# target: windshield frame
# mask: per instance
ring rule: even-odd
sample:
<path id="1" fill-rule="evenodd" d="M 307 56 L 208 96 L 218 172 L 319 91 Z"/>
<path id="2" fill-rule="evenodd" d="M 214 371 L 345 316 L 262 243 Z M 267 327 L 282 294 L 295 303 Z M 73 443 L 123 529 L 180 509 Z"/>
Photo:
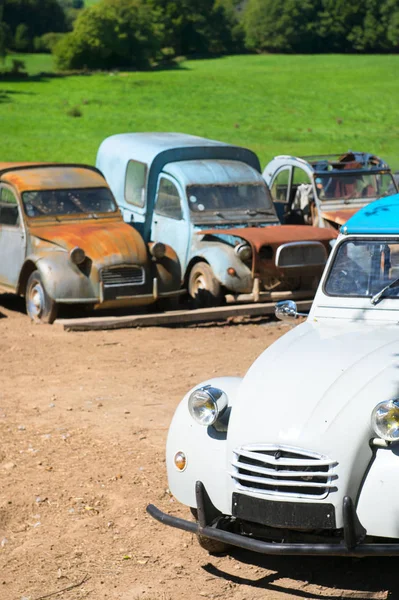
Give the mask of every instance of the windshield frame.
<path id="1" fill-rule="evenodd" d="M 268 187 L 264 181 L 233 181 L 230 183 L 190 183 L 185 186 L 186 201 L 189 209 L 190 220 L 199 223 L 209 222 L 226 223 L 230 221 L 242 221 L 256 223 L 279 221 L 278 219 L 273 201 Z M 222 188 L 227 191 L 231 187 L 248 186 L 262 188 L 265 192 L 265 198 L 271 202 L 269 206 L 260 207 L 256 208 L 245 204 L 238 208 L 233 208 L 229 207 L 225 208 L 208 208 L 204 210 L 193 210 L 190 198 L 192 194 L 192 188 Z"/>
<path id="2" fill-rule="evenodd" d="M 371 243 L 375 242 L 377 243 L 398 244 L 399 247 L 399 234 L 395 235 L 372 235 L 368 236 L 366 235 L 350 236 L 346 237 L 335 246 L 334 251 L 322 281 L 321 290 L 326 297 L 336 299 L 340 299 L 349 302 L 353 300 L 369 301 L 377 292 L 370 292 L 368 295 L 364 294 L 351 294 L 345 295 L 341 293 L 334 293 L 328 292 L 326 288 L 341 248 L 348 243 L 356 241 L 357 242 Z M 384 295 L 384 299 L 395 300 L 399 300 L 399 295 L 397 296 Z M 397 278 L 395 277 L 392 281 Z"/>
<path id="3" fill-rule="evenodd" d="M 21 193 L 21 203 L 24 215 L 29 221 L 35 221 L 43 219 L 55 221 L 81 219 L 90 219 L 98 215 L 98 218 L 108 217 L 120 215 L 120 210 L 112 192 L 108 186 L 104 185 L 102 186 L 81 187 L 69 188 L 53 188 L 25 190 Z M 115 210 L 103 212 L 96 211 L 65 213 L 55 213 L 34 215 L 34 216 L 28 214 L 24 197 L 25 194 L 36 193 L 76 192 L 85 191 L 95 191 L 98 190 L 106 190 L 109 194 Z"/>
<path id="4" fill-rule="evenodd" d="M 319 190 L 317 186 L 317 178 L 333 177 L 334 179 L 361 176 L 375 176 L 382 175 L 390 177 L 390 182 L 393 186 L 395 191 L 391 195 L 399 192 L 399 187 L 395 180 L 391 171 L 384 169 L 371 169 L 367 170 L 363 169 L 349 169 L 347 170 L 315 171 L 313 174 L 313 184 L 317 200 L 321 206 L 325 206 L 331 203 L 333 205 L 345 205 L 356 204 L 360 202 L 371 202 L 381 197 L 385 197 L 386 194 L 371 196 L 363 196 L 363 195 L 346 198 L 342 196 L 329 198 L 321 198 L 319 194 Z"/>

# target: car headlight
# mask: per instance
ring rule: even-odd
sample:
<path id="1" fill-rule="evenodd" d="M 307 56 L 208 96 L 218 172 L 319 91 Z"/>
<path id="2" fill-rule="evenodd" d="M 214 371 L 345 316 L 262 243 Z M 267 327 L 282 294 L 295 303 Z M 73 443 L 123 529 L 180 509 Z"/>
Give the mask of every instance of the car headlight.
<path id="1" fill-rule="evenodd" d="M 82 264 L 84 261 L 86 257 L 85 252 L 82 248 L 78 247 L 74 247 L 70 252 L 70 258 L 73 263 L 77 265 Z"/>
<path id="2" fill-rule="evenodd" d="M 372 412 L 371 421 L 372 426 L 376 434 L 381 438 L 387 441 L 392 442 L 399 440 L 399 399 L 394 399 L 382 402 L 377 405 Z"/>
<path id="3" fill-rule="evenodd" d="M 188 402 L 189 411 L 194 420 L 198 423 L 205 426 L 213 425 L 224 410 L 227 407 L 228 401 L 227 395 L 222 390 L 209 385 L 199 388 L 191 393 Z"/>
<path id="4" fill-rule="evenodd" d="M 243 262 L 247 262 L 252 259 L 252 250 L 251 246 L 247 243 L 242 243 L 237 245 L 234 249 L 237 255 L 240 259 Z"/>
<path id="5" fill-rule="evenodd" d="M 157 259 L 160 259 L 164 257 L 166 253 L 166 247 L 164 243 L 160 242 L 156 242 L 149 246 L 150 252 L 153 257 Z"/>

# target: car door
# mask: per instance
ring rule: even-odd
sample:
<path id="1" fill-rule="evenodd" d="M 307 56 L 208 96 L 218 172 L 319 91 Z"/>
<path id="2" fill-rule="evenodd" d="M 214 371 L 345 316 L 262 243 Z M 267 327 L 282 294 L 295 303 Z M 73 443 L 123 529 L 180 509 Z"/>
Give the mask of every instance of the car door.
<path id="1" fill-rule="evenodd" d="M 178 256 L 183 273 L 185 271 L 190 241 L 190 224 L 186 206 L 183 199 L 183 193 L 178 184 L 172 177 L 162 173 L 159 177 L 156 195 L 152 227 L 152 240 L 162 242 L 171 246 Z"/>
<path id="2" fill-rule="evenodd" d="M 289 191 L 291 184 L 292 166 L 286 166 L 288 167 L 283 167 L 278 170 L 273 177 L 270 184 L 270 188 L 271 194 L 278 218 L 282 224 L 284 224 L 286 215 L 289 209 Z"/>
<path id="3" fill-rule="evenodd" d="M 19 204 L 15 192 L 8 186 L 1 184 L 0 187 L 0 285 L 15 290 L 17 286 L 21 269 L 25 259 L 26 253 L 26 233 Z"/>

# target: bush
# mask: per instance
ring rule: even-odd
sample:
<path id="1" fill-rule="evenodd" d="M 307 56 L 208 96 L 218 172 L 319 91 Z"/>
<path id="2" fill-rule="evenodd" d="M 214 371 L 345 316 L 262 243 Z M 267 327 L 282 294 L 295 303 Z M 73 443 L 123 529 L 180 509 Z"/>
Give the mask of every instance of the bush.
<path id="1" fill-rule="evenodd" d="M 66 34 L 53 32 L 49 32 L 39 37 L 34 37 L 34 49 L 36 52 L 51 53 L 56 45 L 62 38 Z"/>

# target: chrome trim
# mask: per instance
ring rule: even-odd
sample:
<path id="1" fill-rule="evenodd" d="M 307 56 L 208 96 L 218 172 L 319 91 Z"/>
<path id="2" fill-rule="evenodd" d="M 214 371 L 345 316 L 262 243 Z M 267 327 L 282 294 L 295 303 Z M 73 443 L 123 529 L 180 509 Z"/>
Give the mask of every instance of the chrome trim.
<path id="1" fill-rule="evenodd" d="M 233 470 L 229 472 L 237 489 L 247 494 L 251 494 L 292 498 L 315 499 L 319 500 L 326 497 L 332 489 L 336 487 L 338 476 L 334 471 L 334 467 L 339 463 L 323 455 L 300 448 L 282 445 L 264 444 L 251 444 L 233 450 L 233 456 L 231 463 Z M 301 493 L 300 488 L 311 488 L 324 490 L 324 493 Z M 245 482 L 256 484 L 260 484 L 265 487 L 270 486 L 270 490 L 256 486 L 246 485 Z M 249 464 L 240 461 L 240 457 L 249 459 L 257 464 Z M 313 478 L 323 477 L 325 481 L 307 481 L 306 478 Z M 281 458 L 266 453 L 282 453 Z M 326 471 L 320 471 L 318 467 L 327 467 Z M 280 488 L 295 488 L 290 491 Z M 295 456 L 284 456 L 284 453 L 293 455 Z M 296 471 L 294 467 L 300 467 Z M 305 467 L 313 469 L 309 471 Z M 245 472 L 240 474 L 239 470 Z"/>
<path id="2" fill-rule="evenodd" d="M 300 241 L 298 242 L 290 242 L 280 245 L 277 249 L 275 259 L 275 263 L 276 267 L 283 268 L 295 268 L 304 267 L 325 266 L 327 259 L 327 254 L 326 250 L 324 246 L 321 242 L 313 241 Z M 296 247 L 318 247 L 322 249 L 324 254 L 324 262 L 309 262 L 299 263 L 288 265 L 280 265 L 280 259 L 282 254 L 286 248 L 295 246 Z"/>

